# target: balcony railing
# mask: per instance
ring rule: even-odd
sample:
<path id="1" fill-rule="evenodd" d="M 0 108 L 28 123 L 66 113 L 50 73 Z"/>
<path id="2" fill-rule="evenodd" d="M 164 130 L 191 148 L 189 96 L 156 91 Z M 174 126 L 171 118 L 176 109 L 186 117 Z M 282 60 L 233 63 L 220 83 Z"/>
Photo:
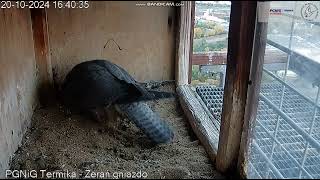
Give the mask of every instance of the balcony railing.
<path id="1" fill-rule="evenodd" d="M 192 57 L 192 65 L 222 65 L 226 64 L 227 60 L 227 53 L 218 53 L 215 52 L 211 53 L 201 53 L 193 54 Z M 284 53 L 280 51 L 275 51 L 266 49 L 265 62 L 265 64 L 280 63 L 285 63 L 287 60 L 287 54 Z"/>

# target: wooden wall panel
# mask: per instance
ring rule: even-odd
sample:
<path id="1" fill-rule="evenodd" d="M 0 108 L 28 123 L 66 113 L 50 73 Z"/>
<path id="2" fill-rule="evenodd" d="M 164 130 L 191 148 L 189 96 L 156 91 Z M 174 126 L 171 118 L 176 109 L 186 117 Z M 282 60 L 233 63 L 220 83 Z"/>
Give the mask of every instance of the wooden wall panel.
<path id="1" fill-rule="evenodd" d="M 23 135 L 30 123 L 31 117 L 34 109 L 37 104 L 36 93 L 37 95 L 37 78 L 36 65 L 34 53 L 30 13 L 28 9 L 0 9 L 0 90 L 0 178 L 4 177 L 5 169 L 7 169 L 10 158 L 17 148 L 21 141 Z"/>
<path id="2" fill-rule="evenodd" d="M 137 6 L 137 2 L 118 2 L 107 1 L 103 2 L 90 2 L 90 7 L 87 9 L 56 9 L 52 8 L 48 9 L 49 38 L 49 42 L 53 71 L 54 79 L 56 83 L 61 83 L 67 73 L 74 65 L 87 60 L 99 58 L 108 59 L 123 67 L 139 81 L 156 80 L 170 80 L 174 79 L 175 40 L 175 7 Z"/>

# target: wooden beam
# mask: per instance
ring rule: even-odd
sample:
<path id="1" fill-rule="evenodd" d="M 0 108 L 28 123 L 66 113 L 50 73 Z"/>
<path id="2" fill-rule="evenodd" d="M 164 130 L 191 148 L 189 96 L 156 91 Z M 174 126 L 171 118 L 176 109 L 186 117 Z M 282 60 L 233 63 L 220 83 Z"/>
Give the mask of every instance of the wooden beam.
<path id="1" fill-rule="evenodd" d="M 52 76 L 51 63 L 49 52 L 48 41 L 48 35 L 46 9 L 30 9 L 31 13 L 32 24 L 34 44 L 34 48 L 36 61 L 37 69 L 39 80 L 39 87 L 38 94 L 41 105 L 49 105 L 53 100 Z"/>
<path id="2" fill-rule="evenodd" d="M 179 7 L 178 14 L 179 20 L 178 24 L 179 24 L 177 36 L 178 36 L 177 42 L 176 57 L 176 73 L 175 75 L 176 85 L 184 85 L 188 84 L 189 64 L 190 66 L 189 62 L 191 47 L 191 42 L 192 10 L 192 6 L 193 2 L 189 1 L 180 1 L 183 5 Z"/>
<path id="3" fill-rule="evenodd" d="M 249 82 L 249 77 L 252 55 L 252 51 L 256 18 L 256 8 L 257 2 L 253 1 L 233 1 L 231 5 L 230 25 L 229 30 L 227 65 L 226 74 L 226 81 L 224 91 L 224 95 L 222 117 L 220 130 L 218 151 L 216 161 L 216 167 L 220 172 L 234 171 L 236 168 L 241 138 L 242 128 L 247 94 L 247 90 Z"/>
<path id="4" fill-rule="evenodd" d="M 190 85 L 192 78 L 192 61 L 193 49 L 193 45 L 194 31 L 195 15 L 195 1 L 191 1 L 192 5 L 191 14 L 191 24 L 190 29 L 191 27 L 190 43 L 189 60 L 189 67 L 188 78 L 188 82 Z"/>
<path id="5" fill-rule="evenodd" d="M 194 132 L 199 139 L 202 145 L 203 145 L 211 160 L 214 164 L 217 153 L 218 148 L 219 132 L 219 123 L 217 120 L 213 120 L 212 116 L 208 110 L 206 112 L 205 106 L 195 92 L 189 85 L 177 86 L 177 92 L 179 96 L 179 101 L 184 112 Z"/>
<path id="6" fill-rule="evenodd" d="M 265 55 L 266 51 L 265 51 L 267 40 L 268 18 L 270 6 L 270 2 L 258 2 L 257 8 L 258 20 L 256 25 L 254 45 L 253 52 L 253 60 L 251 65 L 250 76 L 250 81 L 251 83 L 248 88 L 247 100 L 246 104 L 244 120 L 243 129 L 241 140 L 237 171 L 241 178 L 247 178 L 247 173 L 246 171 L 248 167 L 247 158 L 248 160 L 248 149 L 252 139 L 252 130 L 254 126 L 255 128 L 255 123 L 258 105 L 262 74 Z"/>
<path id="7" fill-rule="evenodd" d="M 214 54 L 210 56 L 210 54 L 206 53 L 200 53 L 198 54 L 193 54 L 191 58 L 192 60 L 192 65 L 225 65 L 227 61 L 227 53 L 224 53 Z M 271 51 L 266 49 L 266 54 L 264 58 L 264 64 L 284 63 L 288 62 L 287 61 L 287 54 L 280 51 Z"/>
<path id="8" fill-rule="evenodd" d="M 205 53 L 207 54 L 193 54 L 192 57 L 192 65 L 225 65 L 227 61 L 227 55 L 226 53 L 212 54 L 212 55 Z"/>

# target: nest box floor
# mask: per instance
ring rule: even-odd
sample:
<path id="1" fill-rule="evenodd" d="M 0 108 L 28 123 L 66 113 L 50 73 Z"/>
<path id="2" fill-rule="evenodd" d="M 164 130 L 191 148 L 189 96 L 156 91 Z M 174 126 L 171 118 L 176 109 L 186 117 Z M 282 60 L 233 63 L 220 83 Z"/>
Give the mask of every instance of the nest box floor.
<path id="1" fill-rule="evenodd" d="M 32 119 L 31 126 L 26 133 L 23 139 L 22 144 L 16 152 L 10 165 L 12 170 L 36 170 L 45 169 L 48 171 L 62 171 L 77 172 L 77 175 L 82 174 L 79 178 L 83 178 L 88 170 L 95 172 L 108 172 L 112 175 L 113 172 L 144 172 L 148 174 L 147 178 L 220 178 L 225 178 L 216 171 L 205 150 L 197 138 L 193 133 L 180 107 L 177 99 L 172 98 L 148 102 L 149 106 L 162 117 L 168 120 L 175 133 L 174 143 L 155 146 L 152 145 L 145 136 L 133 123 L 126 119 L 122 119 L 114 122 L 112 128 L 105 126 L 79 115 L 72 115 L 71 118 L 67 118 L 58 106 L 50 107 L 36 110 Z M 167 85 L 157 89 L 174 92 L 174 86 L 172 85 Z"/>

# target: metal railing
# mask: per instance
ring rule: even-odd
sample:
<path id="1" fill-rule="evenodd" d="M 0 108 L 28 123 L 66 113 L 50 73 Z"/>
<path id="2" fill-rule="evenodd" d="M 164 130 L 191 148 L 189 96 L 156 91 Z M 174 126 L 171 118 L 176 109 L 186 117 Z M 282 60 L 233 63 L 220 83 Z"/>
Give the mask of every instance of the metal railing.
<path id="1" fill-rule="evenodd" d="M 320 178 L 320 164 L 319 139 L 315 138 L 320 135 L 319 129 L 313 135 L 309 125 L 308 128 L 301 128 L 298 124 L 313 124 L 313 127 L 320 127 L 320 121 L 315 122 L 315 116 L 320 118 L 320 114 L 316 111 L 316 116 L 308 112 L 315 111 L 311 108 L 319 108 L 305 99 L 301 94 L 287 87 L 284 93 L 283 104 L 283 109 L 280 110 L 276 102 L 280 101 L 283 85 L 277 80 L 270 84 L 263 84 L 261 90 L 256 125 L 254 129 L 254 137 L 251 137 L 255 143 L 251 144 L 251 148 L 256 150 L 256 156 L 254 153 L 249 155 L 250 168 L 258 175 L 253 177 L 259 177 L 264 178 L 272 176 L 275 178 Z M 216 116 L 221 113 L 223 94 L 223 88 L 208 86 L 198 86 L 195 90 L 208 108 L 216 110 L 211 112 L 216 118 L 221 116 Z M 278 115 L 279 121 L 278 133 L 274 137 L 275 126 Z M 271 150 L 274 143 L 277 145 L 272 153 Z M 299 103 L 292 108 L 293 101 Z M 293 110 L 294 114 L 289 114 L 287 110 Z M 301 112 L 307 112 L 307 115 L 301 116 Z M 254 156 L 260 157 L 260 161 L 252 157 Z M 260 164 L 265 164 L 262 168 Z M 268 167 L 271 172 L 268 172 Z M 308 151 L 312 156 L 307 153 Z"/>
<path id="2" fill-rule="evenodd" d="M 249 168 L 255 176 L 249 178 L 266 178 L 270 177 L 277 178 L 320 178 L 320 107 L 318 103 L 320 94 L 320 82 L 310 82 L 318 84 L 318 90 L 315 100 L 312 100 L 287 83 L 286 79 L 290 64 L 295 67 L 290 67 L 294 72 L 307 74 L 310 77 L 319 76 L 309 80 L 314 81 L 320 81 L 320 76 L 312 73 L 312 70 L 319 70 L 320 64 L 313 60 L 313 59 L 295 51 L 291 48 L 294 29 L 295 21 L 304 19 L 288 14 L 281 14 L 292 19 L 289 40 L 289 46 L 287 47 L 268 38 L 266 43 L 274 47 L 279 51 L 273 53 L 266 48 L 264 64 L 281 63 L 286 64 L 284 77 L 281 78 L 264 68 L 262 72 L 273 78 L 272 83 L 266 84 L 262 84 L 259 99 L 259 104 L 257 116 L 252 139 L 249 150 L 252 151 L 248 158 Z M 208 86 L 197 86 L 196 91 L 199 96 L 215 118 L 220 122 L 222 109 L 223 95 L 223 88 L 219 88 L 206 85 Z M 227 54 L 193 54 L 192 59 L 192 65 L 219 65 L 227 63 Z M 307 22 L 319 26 L 320 24 L 306 21 Z M 302 64 L 305 69 L 301 71 L 300 67 Z"/>

